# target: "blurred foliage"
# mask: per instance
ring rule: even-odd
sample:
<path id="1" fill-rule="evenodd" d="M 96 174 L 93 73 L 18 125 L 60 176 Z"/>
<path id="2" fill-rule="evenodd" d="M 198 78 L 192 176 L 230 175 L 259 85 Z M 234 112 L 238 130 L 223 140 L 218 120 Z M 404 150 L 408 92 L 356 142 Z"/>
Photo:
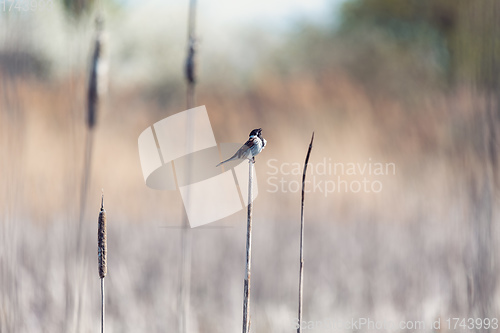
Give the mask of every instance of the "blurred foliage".
<path id="1" fill-rule="evenodd" d="M 85 13 L 90 11 L 96 1 L 92 0 L 62 0 L 63 7 L 67 14 L 73 18 L 79 18 Z"/>
<path id="2" fill-rule="evenodd" d="M 462 67 L 466 74 L 475 78 L 478 84 L 491 92 L 498 94 L 498 90 L 500 77 L 500 2 L 496 0 L 483 0 L 479 1 L 470 2 L 466 12 L 462 15 L 466 18 L 459 31 L 460 41 L 458 48 L 461 53 Z"/>
<path id="3" fill-rule="evenodd" d="M 30 52 L 23 50 L 8 50 L 0 50 L 0 72 L 11 77 L 18 76 L 32 76 L 41 79 L 47 79 L 50 73 L 50 62 L 43 56 L 34 52 Z"/>
<path id="4" fill-rule="evenodd" d="M 113 13 L 120 9 L 122 6 L 118 1 L 110 0 L 61 0 L 62 7 L 67 17 L 75 20 L 75 22 L 86 16 L 94 13 L 94 11 L 103 11 L 108 14 Z"/>
<path id="5" fill-rule="evenodd" d="M 500 23 L 500 2 L 496 0 L 481 0 L 477 1 L 455 0 L 352 0 L 345 3 L 342 9 L 340 27 L 339 32 L 344 36 L 351 36 L 356 32 L 381 32 L 400 49 L 406 49 L 434 60 L 449 82 L 453 83 L 461 80 L 473 80 L 486 89 L 498 86 L 500 51 L 499 27 Z"/>

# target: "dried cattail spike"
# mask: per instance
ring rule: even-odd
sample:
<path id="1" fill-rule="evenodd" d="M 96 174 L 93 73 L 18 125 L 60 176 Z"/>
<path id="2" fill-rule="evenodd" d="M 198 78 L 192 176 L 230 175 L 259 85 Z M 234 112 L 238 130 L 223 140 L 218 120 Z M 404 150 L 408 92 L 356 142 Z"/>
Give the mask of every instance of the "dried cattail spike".
<path id="1" fill-rule="evenodd" d="M 103 199 L 104 195 L 102 193 L 101 204 L 101 208 L 99 213 L 98 224 L 98 263 L 99 275 L 101 279 L 105 277 L 107 273 L 107 243 L 106 220 L 106 212 L 103 205 Z"/>
<path id="2" fill-rule="evenodd" d="M 195 61 L 196 45 L 196 41 L 191 35 L 189 38 L 188 51 L 188 53 L 185 66 L 185 76 L 189 84 L 194 84 L 196 81 L 196 65 Z"/>
<path id="3" fill-rule="evenodd" d="M 101 97 L 107 92 L 107 82 L 108 66 L 106 56 L 106 37 L 104 31 L 104 19 L 102 16 L 98 16 L 95 21 L 96 33 L 94 44 L 94 49 L 90 69 L 90 74 L 87 95 L 87 124 L 89 129 L 92 129 L 95 125 Z"/>

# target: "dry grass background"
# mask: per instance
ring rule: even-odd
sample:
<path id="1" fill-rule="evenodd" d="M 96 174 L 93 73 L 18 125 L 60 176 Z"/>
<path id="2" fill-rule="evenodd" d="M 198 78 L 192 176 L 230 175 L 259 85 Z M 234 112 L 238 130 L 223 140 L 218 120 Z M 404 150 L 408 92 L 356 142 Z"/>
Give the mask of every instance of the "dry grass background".
<path id="1" fill-rule="evenodd" d="M 322 71 L 281 74 L 277 68 L 262 66 L 240 84 L 212 77 L 199 84 L 198 105 L 206 105 L 217 142 L 243 142 L 250 129 L 262 127 L 269 144 L 256 161 L 259 195 L 254 208 L 252 331 L 257 332 L 290 332 L 296 313 L 298 274 L 300 193 L 270 193 L 268 160 L 302 164 L 312 130 L 316 133 L 311 164 L 331 158 L 333 162 L 395 162 L 397 174 L 379 177 L 384 186 L 381 194 L 341 193 L 309 193 L 306 198 L 304 320 L 343 319 L 367 317 L 383 320 L 431 320 L 469 315 L 468 280 L 474 260 L 474 217 L 489 204 L 496 222 L 495 196 L 490 202 L 481 193 L 485 179 L 483 98 L 466 85 L 447 92 L 411 90 L 409 100 L 397 92 L 372 89 L 341 66 L 326 67 Z M 75 332 L 78 305 L 81 300 L 81 333 L 99 329 L 99 283 L 96 260 L 95 239 L 101 187 L 105 189 L 108 226 L 107 327 L 109 332 L 176 331 L 178 323 L 178 293 L 180 273 L 180 230 L 163 227 L 180 223 L 183 206 L 178 193 L 154 191 L 144 185 L 137 150 L 137 138 L 144 128 L 165 117 L 184 110 L 183 86 L 175 82 L 154 88 L 132 85 L 124 87 L 111 76 L 111 92 L 98 119 L 84 234 L 84 276 L 78 276 L 75 245 L 84 134 L 84 69 L 49 79 L 7 73 L 4 69 L 0 74 L 0 226 L 0 332 Z M 235 228 L 194 230 L 193 239 L 190 326 L 192 332 L 228 332 L 238 330 L 241 322 L 242 284 L 244 272 L 245 216 L 244 210 L 224 220 Z M 82 300 L 76 299 L 78 287 L 84 288 Z M 492 237 L 496 244 L 498 232 L 493 222 Z M 286 180 L 299 181 L 301 176 L 285 176 Z"/>

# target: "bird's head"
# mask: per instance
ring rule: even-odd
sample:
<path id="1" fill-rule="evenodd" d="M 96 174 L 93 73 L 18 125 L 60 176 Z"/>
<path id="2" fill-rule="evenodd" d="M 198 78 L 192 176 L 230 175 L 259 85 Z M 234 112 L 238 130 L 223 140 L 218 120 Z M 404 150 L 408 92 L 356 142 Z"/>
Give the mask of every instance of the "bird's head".
<path id="1" fill-rule="evenodd" d="M 261 135 L 262 129 L 260 128 L 258 129 L 254 129 L 249 135 L 249 137 L 253 137 L 257 136 L 260 137 Z"/>

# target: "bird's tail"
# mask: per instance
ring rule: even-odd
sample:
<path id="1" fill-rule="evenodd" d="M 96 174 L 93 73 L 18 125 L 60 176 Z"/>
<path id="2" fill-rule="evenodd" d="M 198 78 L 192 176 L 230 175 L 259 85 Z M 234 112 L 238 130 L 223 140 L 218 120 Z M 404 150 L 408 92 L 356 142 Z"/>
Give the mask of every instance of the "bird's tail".
<path id="1" fill-rule="evenodd" d="M 232 157 L 228 159 L 223 161 L 216 165 L 216 167 L 218 167 L 223 164 L 230 161 L 235 159 L 236 158 L 238 157 L 235 155 L 232 156 Z"/>

